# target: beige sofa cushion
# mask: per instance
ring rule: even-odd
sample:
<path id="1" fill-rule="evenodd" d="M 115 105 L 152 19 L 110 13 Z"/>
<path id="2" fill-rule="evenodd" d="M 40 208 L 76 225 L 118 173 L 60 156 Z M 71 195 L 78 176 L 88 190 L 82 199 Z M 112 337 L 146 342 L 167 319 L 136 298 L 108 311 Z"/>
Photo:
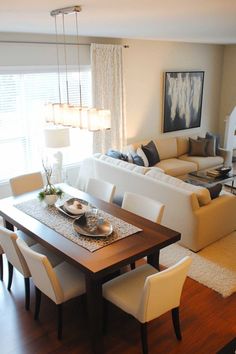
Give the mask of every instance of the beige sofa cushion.
<path id="1" fill-rule="evenodd" d="M 175 137 L 171 138 L 165 139 L 160 139 L 154 140 L 154 142 L 157 148 L 160 159 L 160 160 L 173 158 L 176 157 L 177 157 L 177 141 Z"/>
<path id="2" fill-rule="evenodd" d="M 178 157 L 182 155 L 187 154 L 189 150 L 189 137 L 185 136 L 183 136 L 175 138 L 177 139 L 177 155 Z"/>
<path id="3" fill-rule="evenodd" d="M 186 154 L 186 155 L 179 156 L 179 159 L 183 161 L 188 162 L 194 163 L 197 165 L 197 169 L 200 170 L 209 168 L 214 167 L 218 165 L 220 165 L 224 163 L 224 159 L 220 156 L 216 156 L 212 157 L 210 156 L 206 157 L 196 156 L 190 156 Z"/>
<path id="4" fill-rule="evenodd" d="M 186 174 L 190 172 L 198 170 L 197 169 L 197 164 L 191 162 L 183 161 L 179 159 L 175 158 L 172 158 L 164 160 L 161 161 L 157 164 L 155 166 L 163 170 L 164 170 L 165 173 L 170 175 L 173 176 L 178 176 Z"/>
<path id="5" fill-rule="evenodd" d="M 208 205 L 211 201 L 210 193 L 208 189 L 205 188 L 200 186 L 196 186 L 185 182 L 177 178 L 155 171 L 150 170 L 145 175 L 153 178 L 167 183 L 177 187 L 178 188 L 195 193 L 197 197 L 200 206 Z"/>

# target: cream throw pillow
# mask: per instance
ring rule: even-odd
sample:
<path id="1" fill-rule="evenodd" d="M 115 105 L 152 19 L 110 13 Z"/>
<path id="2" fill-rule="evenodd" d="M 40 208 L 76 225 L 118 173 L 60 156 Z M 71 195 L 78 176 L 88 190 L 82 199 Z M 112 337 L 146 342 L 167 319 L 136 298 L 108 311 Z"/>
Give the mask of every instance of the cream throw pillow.
<path id="1" fill-rule="evenodd" d="M 147 158 L 145 154 L 141 148 L 138 148 L 136 154 L 137 152 L 137 156 L 138 155 L 142 158 L 144 162 L 144 166 L 147 167 L 149 166 L 149 163 Z"/>

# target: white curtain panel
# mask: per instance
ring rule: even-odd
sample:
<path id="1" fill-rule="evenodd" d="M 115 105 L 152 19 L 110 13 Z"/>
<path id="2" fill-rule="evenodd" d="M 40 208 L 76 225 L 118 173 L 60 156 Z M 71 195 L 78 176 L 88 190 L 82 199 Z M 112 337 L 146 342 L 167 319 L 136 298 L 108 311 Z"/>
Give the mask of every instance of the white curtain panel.
<path id="1" fill-rule="evenodd" d="M 92 77 L 92 83 L 93 105 L 94 107 L 108 109 L 111 111 L 111 130 L 95 132 L 93 136 L 93 152 L 105 153 L 110 148 L 120 150 L 126 144 L 125 133 L 125 115 L 123 69 L 123 64 L 122 45 L 117 45 L 91 44 L 91 55 Z"/>

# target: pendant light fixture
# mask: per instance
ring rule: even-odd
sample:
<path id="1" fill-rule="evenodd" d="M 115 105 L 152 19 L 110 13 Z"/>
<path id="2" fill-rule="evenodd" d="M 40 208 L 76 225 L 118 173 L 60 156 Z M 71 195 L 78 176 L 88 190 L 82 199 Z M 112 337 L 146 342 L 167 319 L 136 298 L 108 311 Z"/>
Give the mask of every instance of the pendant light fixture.
<path id="1" fill-rule="evenodd" d="M 87 107 L 83 105 L 80 66 L 79 44 L 78 23 L 78 13 L 81 12 L 81 6 L 72 6 L 51 11 L 50 15 L 54 18 L 55 24 L 57 55 L 58 88 L 59 99 L 59 103 L 48 103 L 46 106 L 46 122 L 55 124 L 56 125 L 69 126 L 84 129 L 91 131 L 96 131 L 110 129 L 111 127 L 111 114 L 109 110 L 105 109 L 100 109 L 93 107 Z M 65 15 L 69 15 L 73 14 L 75 18 L 75 22 L 77 42 L 78 68 L 79 90 L 78 94 L 79 102 L 77 106 L 70 103 L 68 76 L 67 53 L 66 42 L 65 23 L 64 19 Z M 62 20 L 64 53 L 65 71 L 66 97 L 66 102 L 62 102 L 60 73 L 59 52 L 58 30 L 57 19 L 60 16 Z"/>

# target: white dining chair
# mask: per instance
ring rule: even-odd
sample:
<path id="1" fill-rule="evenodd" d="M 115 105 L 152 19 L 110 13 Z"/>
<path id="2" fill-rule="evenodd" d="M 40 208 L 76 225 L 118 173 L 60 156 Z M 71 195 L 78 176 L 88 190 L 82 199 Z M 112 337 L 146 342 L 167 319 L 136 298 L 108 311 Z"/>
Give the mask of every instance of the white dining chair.
<path id="1" fill-rule="evenodd" d="M 87 185 L 86 190 L 87 193 L 90 194 L 95 197 L 107 202 L 112 202 L 114 196 L 115 190 L 115 185 L 105 181 L 93 178 L 90 178 Z"/>
<path id="2" fill-rule="evenodd" d="M 165 205 L 160 202 L 149 198 L 145 196 L 134 193 L 129 192 L 125 192 L 122 204 L 122 208 L 133 213 L 149 220 L 157 223 L 161 223 L 164 211 Z M 130 264 L 132 270 L 135 268 L 135 262 Z"/>
<path id="3" fill-rule="evenodd" d="M 35 173 L 26 174 L 17 176 L 10 179 L 9 181 L 12 193 L 13 196 L 17 196 L 26 193 L 42 188 L 44 186 L 43 179 L 41 172 L 33 172 Z"/>
<path id="4" fill-rule="evenodd" d="M 165 205 L 160 202 L 141 195 L 129 192 L 125 192 L 122 204 L 122 208 L 147 219 L 154 222 L 161 223 L 162 217 L 163 217 L 164 209 Z"/>
<path id="5" fill-rule="evenodd" d="M 36 293 L 35 313 L 34 317 L 36 321 L 39 317 L 41 298 L 41 292 L 47 296 L 57 305 L 58 313 L 58 324 L 57 329 L 58 339 L 61 339 L 62 335 L 62 304 L 69 300 L 85 293 L 85 281 L 83 273 L 76 268 L 66 262 L 63 262 L 58 265 L 53 267 L 48 258 L 44 255 L 34 251 L 22 240 L 18 238 L 17 240 L 17 244 L 21 251 L 25 259 L 31 273 L 35 287 Z"/>
<path id="6" fill-rule="evenodd" d="M 61 258 L 56 255 L 38 243 L 35 243 L 35 241 L 24 233 L 18 230 L 14 232 L 0 226 L 0 243 L 3 250 L 6 256 L 8 263 L 8 271 L 9 274 L 8 279 L 8 284 L 7 288 L 10 292 L 13 278 L 13 267 L 17 269 L 24 277 L 25 289 L 25 306 L 26 310 L 29 310 L 30 302 L 30 286 L 29 279 L 31 275 L 28 267 L 17 245 L 16 240 L 19 238 L 23 240 L 30 247 L 34 250 L 42 253 L 48 256 L 53 265 L 56 265 L 62 262 Z"/>
<path id="7" fill-rule="evenodd" d="M 1 267 L 0 272 L 0 278 L 2 282 L 3 280 L 3 254 L 4 252 L 1 246 L 0 247 L 0 269 Z"/>
<path id="8" fill-rule="evenodd" d="M 179 306 L 183 287 L 188 271 L 192 261 L 190 257 L 187 256 L 174 265 L 165 270 L 158 272 L 155 268 L 148 264 L 139 267 L 134 270 L 123 274 L 109 281 L 103 285 L 103 297 L 107 300 L 131 315 L 139 321 L 141 329 L 141 335 L 143 354 L 148 354 L 147 327 L 147 323 L 160 316 L 170 310 L 172 311 L 172 320 L 176 336 L 178 340 L 182 340 L 179 317 Z"/>

